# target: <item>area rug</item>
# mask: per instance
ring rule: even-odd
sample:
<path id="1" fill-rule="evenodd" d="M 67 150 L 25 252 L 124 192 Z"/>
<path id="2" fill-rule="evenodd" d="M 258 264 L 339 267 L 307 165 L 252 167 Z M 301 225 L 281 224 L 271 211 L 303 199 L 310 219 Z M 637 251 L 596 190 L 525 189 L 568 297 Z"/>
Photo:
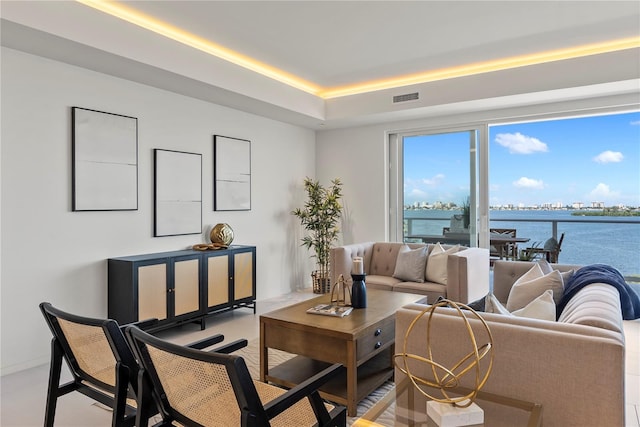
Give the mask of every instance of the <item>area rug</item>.
<path id="1" fill-rule="evenodd" d="M 232 353 L 243 357 L 251 375 L 255 379 L 259 379 L 259 339 L 250 340 L 247 347 Z M 358 404 L 356 417 L 347 417 L 347 424 L 352 425 L 355 420 L 361 416 L 392 388 L 394 382 L 388 381 L 364 399 Z M 269 369 L 293 357 L 295 355 L 277 350 L 269 349 Z"/>

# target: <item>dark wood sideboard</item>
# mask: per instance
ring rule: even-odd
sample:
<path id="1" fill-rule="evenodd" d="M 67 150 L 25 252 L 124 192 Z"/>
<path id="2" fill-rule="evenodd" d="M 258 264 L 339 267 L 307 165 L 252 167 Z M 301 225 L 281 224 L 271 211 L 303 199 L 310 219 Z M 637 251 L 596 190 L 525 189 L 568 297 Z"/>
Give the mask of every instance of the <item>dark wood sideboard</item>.
<path id="1" fill-rule="evenodd" d="M 244 307 L 256 310 L 256 248 L 252 246 L 231 246 L 227 249 L 208 251 L 185 250 L 119 257 L 108 259 L 108 316 L 122 324 L 154 318 L 158 319 L 158 323 L 151 329 L 156 330 L 169 328 L 185 322 L 200 322 L 202 330 L 206 327 L 206 317 L 213 314 Z"/>

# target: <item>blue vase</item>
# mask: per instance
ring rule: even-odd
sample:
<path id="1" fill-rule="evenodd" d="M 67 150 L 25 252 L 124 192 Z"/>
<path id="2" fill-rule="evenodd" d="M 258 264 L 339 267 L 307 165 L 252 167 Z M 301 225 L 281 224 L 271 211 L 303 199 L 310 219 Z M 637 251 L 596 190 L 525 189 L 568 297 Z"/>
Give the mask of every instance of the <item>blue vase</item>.
<path id="1" fill-rule="evenodd" d="M 360 275 L 352 274 L 351 304 L 353 308 L 366 308 L 367 304 L 366 291 L 365 278 L 364 274 Z"/>

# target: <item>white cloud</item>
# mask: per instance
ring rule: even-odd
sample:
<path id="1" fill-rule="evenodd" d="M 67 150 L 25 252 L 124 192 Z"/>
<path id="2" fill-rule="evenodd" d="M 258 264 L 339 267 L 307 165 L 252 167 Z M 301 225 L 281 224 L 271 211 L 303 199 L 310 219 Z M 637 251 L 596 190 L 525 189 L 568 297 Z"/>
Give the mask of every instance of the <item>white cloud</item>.
<path id="1" fill-rule="evenodd" d="M 633 121 L 629 123 L 633 126 L 635 126 L 640 125 L 640 120 L 636 121 Z"/>
<path id="2" fill-rule="evenodd" d="M 614 163 L 621 162 L 624 157 L 622 153 L 608 150 L 599 154 L 592 159 L 598 163 Z"/>
<path id="3" fill-rule="evenodd" d="M 411 198 L 422 199 L 426 198 L 427 194 L 427 193 L 419 189 L 415 188 L 409 192 L 407 196 Z"/>
<path id="4" fill-rule="evenodd" d="M 444 174 L 438 174 L 431 178 L 426 178 L 422 180 L 423 183 L 427 185 L 432 186 L 439 185 L 444 180 L 445 176 Z"/>
<path id="5" fill-rule="evenodd" d="M 616 198 L 620 196 L 620 192 L 612 191 L 608 185 L 603 183 L 599 183 L 588 195 L 592 201 L 605 201 Z"/>
<path id="6" fill-rule="evenodd" d="M 514 134 L 509 133 L 496 135 L 495 141 L 499 144 L 505 147 L 513 154 L 529 154 L 537 152 L 547 152 L 548 150 L 547 144 L 541 141 L 536 138 L 527 136 L 518 132 Z"/>
<path id="7" fill-rule="evenodd" d="M 544 188 L 544 184 L 542 180 L 537 180 L 525 177 L 522 177 L 516 181 L 513 182 L 513 185 L 518 188 L 538 189 L 542 189 Z"/>

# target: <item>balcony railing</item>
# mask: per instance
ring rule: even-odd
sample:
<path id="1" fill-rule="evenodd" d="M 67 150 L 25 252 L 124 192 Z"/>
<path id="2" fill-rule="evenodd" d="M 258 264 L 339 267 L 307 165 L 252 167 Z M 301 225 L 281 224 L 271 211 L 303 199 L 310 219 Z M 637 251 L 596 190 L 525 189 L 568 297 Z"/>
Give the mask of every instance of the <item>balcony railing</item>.
<path id="1" fill-rule="evenodd" d="M 490 228 L 516 228 L 518 237 L 526 237 L 530 239 L 528 243 L 519 243 L 520 248 L 543 245 L 548 238 L 553 237 L 558 241 L 560 234 L 565 233 L 559 258 L 559 263 L 583 265 L 601 263 L 612 265 L 628 277 L 640 277 L 640 217 L 588 217 L 555 218 L 490 218 Z M 450 217 L 435 217 L 417 218 L 405 218 L 405 239 L 419 235 L 441 235 L 443 227 L 450 226 Z"/>

